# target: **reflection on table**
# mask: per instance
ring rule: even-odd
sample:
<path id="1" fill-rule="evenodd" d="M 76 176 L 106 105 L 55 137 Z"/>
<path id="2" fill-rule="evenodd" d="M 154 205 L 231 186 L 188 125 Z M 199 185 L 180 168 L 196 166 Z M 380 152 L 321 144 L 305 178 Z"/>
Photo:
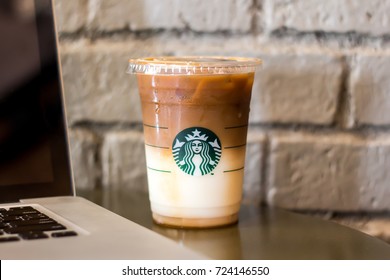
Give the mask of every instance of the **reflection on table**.
<path id="1" fill-rule="evenodd" d="M 240 211 L 239 223 L 235 225 L 212 229 L 178 229 L 163 227 L 153 223 L 147 194 L 123 189 L 116 190 L 104 190 L 84 191 L 78 194 L 118 214 L 173 240 L 182 245 L 204 254 L 212 259 L 390 259 L 390 246 L 385 242 L 352 229 L 327 221 L 274 208 L 243 205 Z"/>

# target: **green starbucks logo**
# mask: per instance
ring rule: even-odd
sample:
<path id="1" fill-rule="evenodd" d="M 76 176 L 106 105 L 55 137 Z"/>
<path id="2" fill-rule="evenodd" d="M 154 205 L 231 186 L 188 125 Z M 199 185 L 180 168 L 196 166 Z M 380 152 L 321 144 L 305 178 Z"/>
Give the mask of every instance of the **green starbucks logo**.
<path id="1" fill-rule="evenodd" d="M 194 127 L 185 129 L 177 134 L 172 145 L 173 156 L 176 163 L 181 170 L 190 175 L 197 176 L 202 176 L 210 173 L 217 165 L 221 156 L 221 142 L 215 133 L 208 129 L 200 127 Z"/>

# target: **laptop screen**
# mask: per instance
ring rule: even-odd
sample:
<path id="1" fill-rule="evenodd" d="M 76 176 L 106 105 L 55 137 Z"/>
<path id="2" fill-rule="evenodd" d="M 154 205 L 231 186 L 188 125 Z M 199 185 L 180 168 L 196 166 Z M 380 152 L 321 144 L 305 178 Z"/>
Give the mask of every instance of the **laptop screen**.
<path id="1" fill-rule="evenodd" d="M 0 202 L 16 201 L 22 198 L 29 198 L 72 194 L 71 181 L 62 103 L 61 87 L 58 68 L 56 43 L 52 5 L 51 0 L 0 0 L 0 7 Z"/>

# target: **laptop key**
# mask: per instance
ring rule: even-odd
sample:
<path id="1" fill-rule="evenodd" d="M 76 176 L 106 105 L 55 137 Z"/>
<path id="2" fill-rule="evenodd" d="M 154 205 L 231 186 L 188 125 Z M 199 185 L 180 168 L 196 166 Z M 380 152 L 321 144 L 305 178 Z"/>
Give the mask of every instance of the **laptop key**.
<path id="1" fill-rule="evenodd" d="M 36 225 L 51 224 L 57 224 L 59 223 L 54 220 L 49 218 L 43 218 L 45 219 L 40 219 L 34 220 L 36 219 L 30 220 L 23 220 L 13 221 L 8 223 L 9 227 L 16 227 L 32 225 Z"/>
<path id="2" fill-rule="evenodd" d="M 5 228 L 9 226 L 5 223 L 1 222 L 0 222 L 0 230 Z"/>
<path id="3" fill-rule="evenodd" d="M 40 214 L 31 214 L 23 215 L 20 217 L 24 220 L 31 220 L 38 219 L 49 218 L 48 216 L 42 213 L 38 213 Z"/>
<path id="4" fill-rule="evenodd" d="M 39 231 L 35 232 L 28 232 L 19 234 L 19 236 L 23 239 L 27 240 L 31 240 L 42 239 L 49 238 L 49 236 L 43 232 L 38 232 Z"/>
<path id="5" fill-rule="evenodd" d="M 14 221 L 21 220 L 21 217 L 19 216 L 8 216 L 0 218 L 0 221 L 4 223 L 10 222 Z"/>
<path id="6" fill-rule="evenodd" d="M 74 231 L 63 231 L 59 232 L 55 232 L 51 234 L 52 237 L 57 238 L 64 237 L 73 236 L 77 236 L 78 234 Z"/>
<path id="7" fill-rule="evenodd" d="M 66 227 L 62 225 L 57 223 L 58 224 L 49 224 L 35 225 L 23 226 L 12 228 L 8 228 L 4 229 L 4 232 L 11 234 L 16 234 L 33 231 L 50 231 L 61 230 L 66 229 Z"/>
<path id="8" fill-rule="evenodd" d="M 0 239 L 0 243 L 7 242 L 19 241 L 20 239 L 20 238 L 12 236 L 13 237 L 1 237 Z"/>
<path id="9" fill-rule="evenodd" d="M 10 206 L 9 211 L 12 210 L 10 211 L 17 210 L 34 210 L 36 209 L 31 206 L 21 206 L 19 207 L 11 207 Z"/>
<path id="10" fill-rule="evenodd" d="M 12 216 L 24 215 L 31 214 L 36 214 L 40 213 L 40 212 L 32 208 L 33 209 L 17 209 L 11 210 L 11 209 L 4 213 L 2 213 L 3 215 Z"/>

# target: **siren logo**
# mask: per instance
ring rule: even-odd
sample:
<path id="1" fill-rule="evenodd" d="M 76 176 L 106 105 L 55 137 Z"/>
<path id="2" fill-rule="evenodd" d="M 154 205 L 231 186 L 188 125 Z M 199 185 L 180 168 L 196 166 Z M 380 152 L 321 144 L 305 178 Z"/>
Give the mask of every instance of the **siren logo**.
<path id="1" fill-rule="evenodd" d="M 172 145 L 173 156 L 176 163 L 181 170 L 190 175 L 197 176 L 202 176 L 210 173 L 217 165 L 221 156 L 221 144 L 217 135 L 210 130 L 200 127 L 191 127 L 193 128 L 188 128 L 178 133 L 175 138 Z"/>

